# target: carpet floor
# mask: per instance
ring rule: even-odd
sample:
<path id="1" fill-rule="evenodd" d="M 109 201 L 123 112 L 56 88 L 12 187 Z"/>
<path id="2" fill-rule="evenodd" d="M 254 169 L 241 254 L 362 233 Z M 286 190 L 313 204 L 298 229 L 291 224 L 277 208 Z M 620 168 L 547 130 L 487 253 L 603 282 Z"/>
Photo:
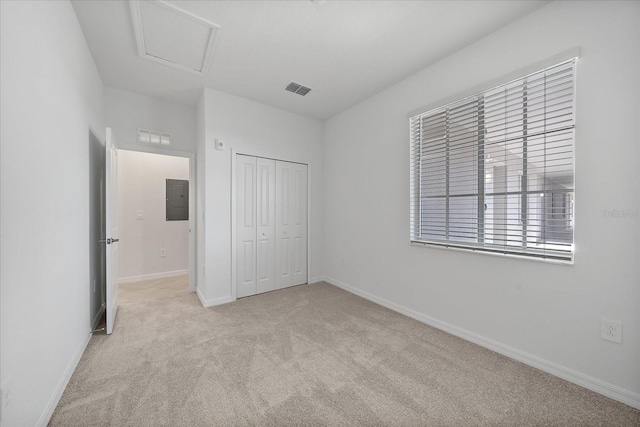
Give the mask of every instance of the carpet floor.
<path id="1" fill-rule="evenodd" d="M 243 299 L 217 307 L 204 309 L 195 295 L 187 292 L 187 278 L 183 277 L 120 285 L 121 302 L 113 335 L 94 334 L 50 422 L 50 426 L 217 426 L 236 425 L 277 426 L 326 426 L 341 425 L 374 426 L 640 426 L 640 411 L 428 326 L 325 283 L 295 287 Z"/>

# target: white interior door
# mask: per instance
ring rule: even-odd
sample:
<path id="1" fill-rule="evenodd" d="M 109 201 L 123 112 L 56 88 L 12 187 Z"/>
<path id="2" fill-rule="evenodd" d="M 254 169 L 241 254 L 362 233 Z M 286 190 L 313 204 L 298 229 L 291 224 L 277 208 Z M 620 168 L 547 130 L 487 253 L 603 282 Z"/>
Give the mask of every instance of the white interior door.
<path id="1" fill-rule="evenodd" d="M 276 289 L 307 283 L 307 166 L 295 163 L 276 161 L 276 252 L 275 256 L 276 262 Z"/>
<path id="2" fill-rule="evenodd" d="M 236 294 L 237 298 L 253 295 L 257 293 L 256 280 L 256 239 L 257 235 L 256 220 L 256 172 L 257 158 L 250 156 L 238 155 L 236 161 L 236 216 Z"/>
<path id="3" fill-rule="evenodd" d="M 113 331 L 118 305 L 118 243 L 119 239 L 117 217 L 117 173 L 118 157 L 117 148 L 110 128 L 106 128 L 106 157 L 105 198 L 106 252 L 106 333 L 110 335 Z"/>
<path id="4" fill-rule="evenodd" d="M 261 158 L 257 158 L 257 212 L 256 216 L 257 232 L 257 252 L 256 256 L 257 264 L 257 293 L 261 293 L 271 291 L 275 289 L 275 191 L 276 187 L 275 178 L 275 160 Z"/>

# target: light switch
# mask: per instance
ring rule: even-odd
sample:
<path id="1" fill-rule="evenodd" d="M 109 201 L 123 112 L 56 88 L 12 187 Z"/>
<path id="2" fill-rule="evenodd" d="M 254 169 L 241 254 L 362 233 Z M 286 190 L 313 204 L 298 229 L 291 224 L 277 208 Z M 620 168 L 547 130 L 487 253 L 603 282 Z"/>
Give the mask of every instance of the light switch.
<path id="1" fill-rule="evenodd" d="M 136 219 L 138 220 L 142 220 L 143 218 L 143 212 L 142 210 L 138 210 L 136 213 Z"/>

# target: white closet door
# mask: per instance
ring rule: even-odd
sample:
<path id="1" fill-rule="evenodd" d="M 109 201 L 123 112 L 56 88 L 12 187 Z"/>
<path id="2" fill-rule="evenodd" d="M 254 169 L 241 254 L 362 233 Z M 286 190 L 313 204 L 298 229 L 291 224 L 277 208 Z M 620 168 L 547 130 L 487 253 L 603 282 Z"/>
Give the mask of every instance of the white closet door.
<path id="1" fill-rule="evenodd" d="M 237 168 L 236 183 L 236 199 L 237 207 L 236 212 L 237 216 L 236 221 L 237 225 L 236 236 L 236 294 L 238 298 L 256 294 L 257 290 L 256 281 L 256 240 L 257 234 L 256 217 L 257 213 L 256 206 L 257 195 L 256 190 L 256 174 L 257 158 L 238 154 L 236 164 Z"/>
<path id="2" fill-rule="evenodd" d="M 298 285 L 307 283 L 307 183 L 307 165 L 297 164 L 293 164 L 292 199 L 291 197 L 293 243 L 292 248 L 292 285 Z"/>
<path id="3" fill-rule="evenodd" d="M 276 256 L 276 289 L 302 284 L 307 282 L 307 166 L 288 162 L 276 161 Z"/>
<path id="4" fill-rule="evenodd" d="M 256 220 L 257 226 L 257 293 L 261 293 L 271 291 L 275 289 L 275 193 L 276 187 L 275 178 L 275 160 L 261 158 L 257 158 L 257 216 Z"/>

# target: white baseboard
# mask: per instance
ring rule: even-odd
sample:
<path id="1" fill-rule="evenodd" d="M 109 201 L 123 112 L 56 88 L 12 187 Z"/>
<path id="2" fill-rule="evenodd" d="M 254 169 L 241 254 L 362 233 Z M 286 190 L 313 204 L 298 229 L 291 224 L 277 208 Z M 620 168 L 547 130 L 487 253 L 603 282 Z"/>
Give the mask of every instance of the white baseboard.
<path id="1" fill-rule="evenodd" d="M 236 301 L 236 298 L 229 296 L 218 298 L 209 299 L 205 299 L 201 292 L 202 291 L 198 288 L 196 292 L 201 303 L 205 308 L 211 307 L 228 303 Z"/>
<path id="2" fill-rule="evenodd" d="M 118 281 L 119 284 L 126 283 L 131 283 L 150 280 L 173 277 L 178 276 L 185 275 L 189 275 L 189 270 L 185 269 L 186 270 L 179 270 L 157 273 L 120 278 Z"/>
<path id="3" fill-rule="evenodd" d="M 311 284 L 320 282 L 325 281 L 325 278 L 322 276 L 316 276 L 309 278 L 309 279 L 308 283 Z"/>
<path id="4" fill-rule="evenodd" d="M 41 415 L 36 425 L 43 427 L 47 426 L 75 370 L 93 334 L 88 333 L 82 340 L 78 346 L 72 358 L 66 367 L 65 371 Z"/>
<path id="5" fill-rule="evenodd" d="M 543 371 L 638 409 L 640 409 L 640 394 L 631 391 L 598 379 L 547 360 L 482 336 L 431 317 L 362 290 L 356 288 L 331 278 L 325 277 L 322 280 L 347 291 L 426 324 L 466 340 Z"/>

